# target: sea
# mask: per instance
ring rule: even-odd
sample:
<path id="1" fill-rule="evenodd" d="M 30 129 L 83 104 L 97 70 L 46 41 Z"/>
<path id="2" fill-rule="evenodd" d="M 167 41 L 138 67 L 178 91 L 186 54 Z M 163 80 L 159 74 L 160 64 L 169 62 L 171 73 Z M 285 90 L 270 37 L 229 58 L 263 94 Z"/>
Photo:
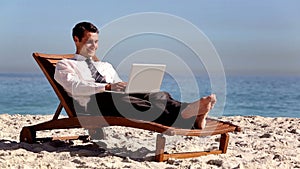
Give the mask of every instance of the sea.
<path id="1" fill-rule="evenodd" d="M 245 76 L 236 75 L 232 76 L 226 76 L 225 92 L 223 95 L 225 99 L 221 99 L 216 106 L 217 112 L 217 116 L 253 116 L 276 117 L 287 117 L 300 118 L 300 77 L 296 76 Z M 43 74 L 37 73 L 0 73 L 0 114 L 15 114 L 48 115 L 54 114 L 59 103 L 58 99 L 49 83 Z M 195 100 L 200 97 L 210 94 L 212 89 L 209 77 L 195 76 L 196 86 L 189 83 L 183 83 L 187 86 L 178 85 L 179 81 L 184 80 L 184 76 L 180 80 L 172 78 L 171 76 L 165 76 L 162 85 L 161 90 L 169 92 L 173 98 L 185 102 L 190 102 Z M 63 110 L 62 114 L 66 114 Z"/>

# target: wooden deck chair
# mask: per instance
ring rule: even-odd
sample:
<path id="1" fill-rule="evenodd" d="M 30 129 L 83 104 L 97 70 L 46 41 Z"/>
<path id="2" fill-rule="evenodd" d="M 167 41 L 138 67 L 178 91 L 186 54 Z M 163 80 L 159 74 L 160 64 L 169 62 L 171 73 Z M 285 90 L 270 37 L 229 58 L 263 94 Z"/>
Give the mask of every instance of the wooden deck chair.
<path id="1" fill-rule="evenodd" d="M 73 54 L 60 55 L 54 54 L 33 53 L 34 58 L 40 67 L 53 88 L 60 101 L 60 103 L 52 119 L 52 120 L 30 126 L 23 127 L 20 133 L 20 141 L 22 142 L 33 143 L 41 139 L 36 137 L 36 131 L 60 129 L 82 128 L 83 125 L 85 129 L 96 129 L 108 126 L 121 126 L 137 128 L 162 133 L 157 135 L 156 144 L 156 150 L 155 161 L 161 162 L 171 158 L 188 158 L 211 154 L 217 154 L 226 153 L 229 140 L 229 132 L 240 131 L 240 127 L 230 123 L 212 119 L 208 119 L 205 129 L 183 129 L 166 126 L 157 123 L 133 119 L 129 119 L 120 117 L 96 116 L 79 116 L 77 117 L 74 110 L 72 98 L 68 96 L 64 89 L 54 80 L 54 74 L 56 63 L 63 58 L 69 58 L 73 57 Z M 163 134 L 172 136 L 172 135 L 195 136 L 205 136 L 220 135 L 220 140 L 219 149 L 199 152 L 191 152 L 168 154 L 164 152 L 165 142 L 165 138 Z M 78 139 L 85 136 L 76 136 L 74 137 L 59 137 L 49 139 Z M 58 118 L 63 107 L 64 108 L 68 116 L 67 118 Z"/>

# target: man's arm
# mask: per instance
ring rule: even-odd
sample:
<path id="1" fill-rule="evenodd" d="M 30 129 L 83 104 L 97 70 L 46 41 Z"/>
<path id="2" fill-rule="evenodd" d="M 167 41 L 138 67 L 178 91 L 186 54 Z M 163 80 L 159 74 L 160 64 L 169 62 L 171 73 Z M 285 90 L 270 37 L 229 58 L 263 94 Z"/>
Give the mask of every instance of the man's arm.
<path id="1" fill-rule="evenodd" d="M 73 96 L 78 95 L 76 96 L 80 95 L 85 96 L 90 95 L 104 91 L 107 84 L 103 83 L 96 83 L 92 81 L 86 81 L 80 78 L 79 76 L 71 65 L 63 61 L 61 61 L 57 63 L 55 71 L 54 78 L 60 85 L 62 85 L 65 90 Z"/>
<path id="2" fill-rule="evenodd" d="M 112 65 L 106 62 L 107 68 L 110 75 L 108 76 L 112 79 L 105 79 L 112 83 L 108 83 L 105 87 L 105 90 L 120 91 L 124 91 L 127 85 L 127 82 L 123 82 L 119 76 L 118 75 L 118 74 Z"/>
<path id="3" fill-rule="evenodd" d="M 116 82 L 118 83 L 108 84 L 105 86 L 105 90 L 120 91 L 125 91 L 126 85 L 127 87 L 127 83 L 125 82 Z"/>

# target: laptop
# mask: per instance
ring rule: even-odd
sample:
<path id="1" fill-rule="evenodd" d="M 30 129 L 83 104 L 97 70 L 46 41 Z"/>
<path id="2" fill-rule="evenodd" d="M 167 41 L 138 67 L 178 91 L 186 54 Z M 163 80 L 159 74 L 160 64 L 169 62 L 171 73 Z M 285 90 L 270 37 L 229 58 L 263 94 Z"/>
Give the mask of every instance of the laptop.
<path id="1" fill-rule="evenodd" d="M 136 63 L 132 64 L 131 69 L 128 80 L 127 85 L 124 92 L 116 91 L 107 91 L 109 92 L 130 93 L 147 93 L 156 92 L 160 91 L 161 84 L 164 76 L 165 68 L 166 70 L 166 65 L 162 64 L 141 64 Z"/>

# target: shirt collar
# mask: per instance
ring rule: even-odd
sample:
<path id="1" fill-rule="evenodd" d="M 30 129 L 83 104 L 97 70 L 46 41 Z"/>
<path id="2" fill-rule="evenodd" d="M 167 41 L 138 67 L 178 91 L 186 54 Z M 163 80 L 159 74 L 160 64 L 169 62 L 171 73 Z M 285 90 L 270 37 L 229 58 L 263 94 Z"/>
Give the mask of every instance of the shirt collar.
<path id="1" fill-rule="evenodd" d="M 77 54 L 75 54 L 74 57 L 75 60 L 80 61 L 85 61 L 87 58 L 81 55 Z"/>

